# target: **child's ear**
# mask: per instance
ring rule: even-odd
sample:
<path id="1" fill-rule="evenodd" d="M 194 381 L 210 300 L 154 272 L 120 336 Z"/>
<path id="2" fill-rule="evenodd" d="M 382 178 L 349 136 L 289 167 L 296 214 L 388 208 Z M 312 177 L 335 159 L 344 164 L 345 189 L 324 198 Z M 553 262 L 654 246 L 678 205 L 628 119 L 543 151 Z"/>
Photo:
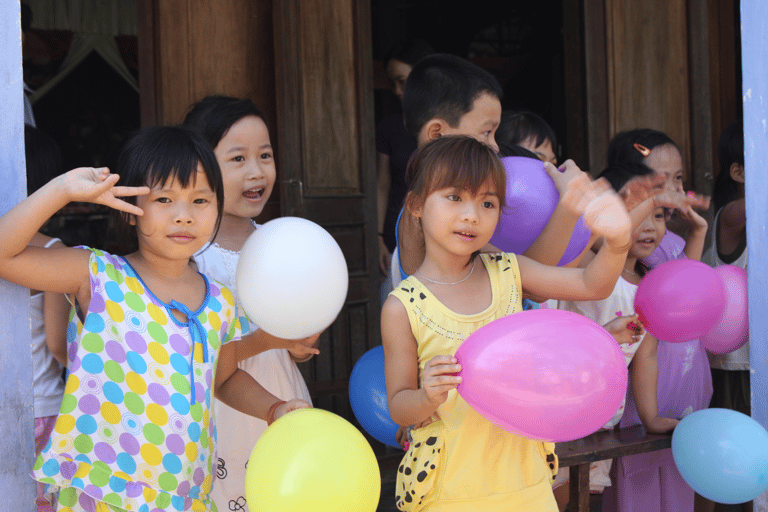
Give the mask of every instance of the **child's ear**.
<path id="1" fill-rule="evenodd" d="M 423 131 L 425 139 L 425 142 L 428 142 L 440 137 L 440 136 L 444 135 L 448 126 L 446 122 L 439 118 L 431 118 L 424 126 Z"/>
<path id="2" fill-rule="evenodd" d="M 123 212 L 124 218 L 124 219 L 129 225 L 134 226 L 136 225 L 136 216 L 132 214 L 124 213 Z"/>
<path id="3" fill-rule="evenodd" d="M 414 197 L 411 192 L 408 192 L 405 199 L 404 203 L 406 211 L 412 216 L 416 218 L 420 218 L 422 213 L 422 206 L 418 205 Z"/>
<path id="4" fill-rule="evenodd" d="M 730 165 L 730 175 L 733 180 L 744 185 L 745 181 L 745 174 L 744 166 L 735 162 Z"/>

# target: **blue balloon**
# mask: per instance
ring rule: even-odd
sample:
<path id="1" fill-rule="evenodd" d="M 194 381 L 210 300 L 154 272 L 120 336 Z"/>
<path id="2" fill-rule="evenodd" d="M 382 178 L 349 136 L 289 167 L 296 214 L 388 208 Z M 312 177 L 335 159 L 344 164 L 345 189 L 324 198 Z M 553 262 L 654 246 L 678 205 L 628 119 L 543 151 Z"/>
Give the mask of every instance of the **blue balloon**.
<path id="1" fill-rule="evenodd" d="M 353 369 L 349 383 L 349 394 L 351 406 L 354 414 L 358 421 L 368 433 L 376 439 L 385 444 L 397 448 L 401 448 L 396 439 L 396 434 L 399 427 L 392 419 L 389 413 L 384 370 L 384 352 L 382 346 L 377 346 L 365 353 L 358 361 Z"/>
<path id="2" fill-rule="evenodd" d="M 757 421 L 737 411 L 715 408 L 697 411 L 683 418 L 674 430 L 672 440 L 672 454 L 677 467 L 684 479 L 696 492 L 712 501 L 727 504 L 737 504 L 752 500 L 768 489 L 768 433 Z"/>

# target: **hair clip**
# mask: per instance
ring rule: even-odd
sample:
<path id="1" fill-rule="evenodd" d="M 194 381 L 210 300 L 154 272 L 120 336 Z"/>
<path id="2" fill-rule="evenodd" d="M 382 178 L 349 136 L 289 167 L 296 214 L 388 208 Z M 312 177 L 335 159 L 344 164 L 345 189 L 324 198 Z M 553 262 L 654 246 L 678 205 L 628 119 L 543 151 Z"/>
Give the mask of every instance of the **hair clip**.
<path id="1" fill-rule="evenodd" d="M 636 150 L 644 157 L 648 157 L 649 156 L 651 152 L 649 149 L 642 145 L 638 143 L 634 143 L 633 145 Z"/>

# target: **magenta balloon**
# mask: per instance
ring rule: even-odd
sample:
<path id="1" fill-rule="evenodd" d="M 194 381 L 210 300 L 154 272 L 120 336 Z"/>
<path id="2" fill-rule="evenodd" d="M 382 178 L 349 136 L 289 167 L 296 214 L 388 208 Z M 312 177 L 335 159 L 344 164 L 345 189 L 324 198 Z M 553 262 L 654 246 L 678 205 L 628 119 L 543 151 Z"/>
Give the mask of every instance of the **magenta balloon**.
<path id="1" fill-rule="evenodd" d="M 747 273 L 744 269 L 731 265 L 723 265 L 713 269 L 723 281 L 725 293 L 725 310 L 719 321 L 708 331 L 699 338 L 701 342 L 711 353 L 722 354 L 731 352 L 745 345 L 749 340 L 748 305 L 747 280 Z"/>
<path id="2" fill-rule="evenodd" d="M 605 425 L 620 407 L 627 388 L 627 368 L 622 353 L 612 336 L 601 326 L 587 318 L 572 312 L 544 309 L 516 313 L 496 320 L 477 330 L 462 343 L 455 355 L 462 368 L 460 374 L 463 379 L 456 390 L 477 412 L 503 429 L 530 439 L 559 442 L 581 438 L 596 431 Z"/>
<path id="3" fill-rule="evenodd" d="M 648 332 L 660 340 L 671 342 L 684 342 L 698 338 L 711 329 L 722 317 L 725 307 L 725 289 L 721 278 L 712 268 L 698 261 L 686 259 L 679 259 L 666 262 L 651 270 L 639 283 L 635 298 L 635 311 Z"/>
<path id="4" fill-rule="evenodd" d="M 523 254 L 543 230 L 557 206 L 559 195 L 553 181 L 544 168 L 544 164 L 541 160 L 525 157 L 506 157 L 501 159 L 505 167 L 507 176 L 506 198 L 506 207 L 502 213 L 495 233 L 490 243 L 505 252 Z M 559 265 L 567 264 L 580 254 L 587 245 L 591 233 L 584 223 L 582 216 L 577 224 L 568 246 Z"/>

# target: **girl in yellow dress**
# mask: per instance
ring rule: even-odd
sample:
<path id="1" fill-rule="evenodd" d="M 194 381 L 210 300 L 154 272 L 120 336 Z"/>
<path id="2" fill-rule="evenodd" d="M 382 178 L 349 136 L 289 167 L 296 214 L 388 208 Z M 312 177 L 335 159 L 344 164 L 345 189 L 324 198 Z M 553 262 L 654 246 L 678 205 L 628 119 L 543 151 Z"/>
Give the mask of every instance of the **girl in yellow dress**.
<path id="1" fill-rule="evenodd" d="M 601 300 L 610 294 L 621 272 L 630 243 L 630 221 L 620 198 L 603 182 L 575 182 L 566 193 L 577 196 L 586 221 L 594 233 L 605 238 L 601 250 L 585 269 L 549 267 L 515 254 L 480 254 L 493 234 L 503 207 L 506 178 L 504 167 L 491 148 L 468 136 L 442 137 L 423 146 L 413 158 L 409 171 L 410 186 L 404 210 L 421 224 L 427 256 L 420 268 L 391 293 L 382 310 L 382 328 L 389 410 L 394 421 L 403 426 L 413 426 L 410 432 L 410 445 L 397 474 L 396 504 L 402 511 L 558 511 L 550 485 L 558 467 L 553 444 L 525 439 L 503 430 L 474 411 L 456 392 L 459 370 L 454 355 L 461 342 L 475 330 L 500 317 L 520 311 L 523 290 L 540 297 L 576 300 Z"/>

